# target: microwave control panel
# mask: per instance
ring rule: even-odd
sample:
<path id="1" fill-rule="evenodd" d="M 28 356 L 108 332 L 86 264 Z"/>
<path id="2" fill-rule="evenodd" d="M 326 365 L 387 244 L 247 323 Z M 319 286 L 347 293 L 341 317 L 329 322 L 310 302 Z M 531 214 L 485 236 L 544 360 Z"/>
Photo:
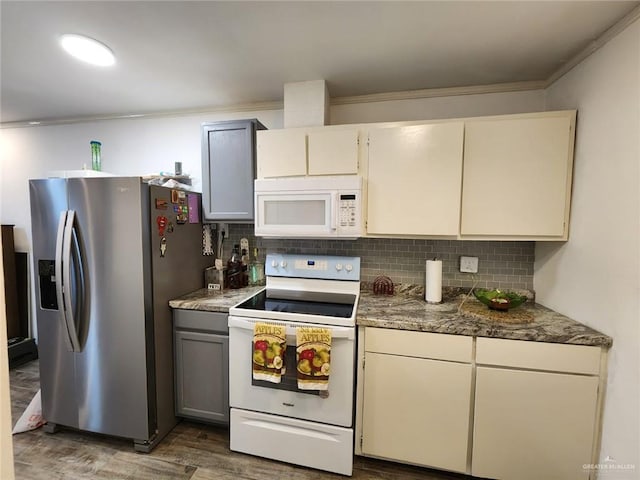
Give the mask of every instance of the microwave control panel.
<path id="1" fill-rule="evenodd" d="M 357 194 L 353 193 L 351 194 L 339 194 L 339 224 L 341 228 L 353 227 L 357 227 L 358 207 L 359 200 Z"/>

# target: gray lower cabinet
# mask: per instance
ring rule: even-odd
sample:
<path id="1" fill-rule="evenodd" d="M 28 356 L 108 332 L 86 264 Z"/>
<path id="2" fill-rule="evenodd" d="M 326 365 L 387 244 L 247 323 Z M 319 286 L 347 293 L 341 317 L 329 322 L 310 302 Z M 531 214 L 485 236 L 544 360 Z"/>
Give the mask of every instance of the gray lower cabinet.
<path id="1" fill-rule="evenodd" d="M 224 313 L 207 312 L 175 309 L 173 315 L 174 323 L 176 416 L 178 416 L 210 423 L 229 424 L 229 383 L 228 378 L 229 344 L 227 320 L 228 315 Z"/>

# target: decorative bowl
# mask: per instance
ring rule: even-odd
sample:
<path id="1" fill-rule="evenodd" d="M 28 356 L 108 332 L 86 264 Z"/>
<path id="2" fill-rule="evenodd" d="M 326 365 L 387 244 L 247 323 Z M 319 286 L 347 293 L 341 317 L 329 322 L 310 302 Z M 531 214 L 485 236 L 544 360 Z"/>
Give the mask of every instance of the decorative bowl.
<path id="1" fill-rule="evenodd" d="M 474 289 L 473 293 L 476 298 L 491 309 L 505 311 L 519 306 L 527 300 L 527 296 L 520 295 L 514 292 L 502 291 L 498 289 L 489 290 L 485 289 Z"/>

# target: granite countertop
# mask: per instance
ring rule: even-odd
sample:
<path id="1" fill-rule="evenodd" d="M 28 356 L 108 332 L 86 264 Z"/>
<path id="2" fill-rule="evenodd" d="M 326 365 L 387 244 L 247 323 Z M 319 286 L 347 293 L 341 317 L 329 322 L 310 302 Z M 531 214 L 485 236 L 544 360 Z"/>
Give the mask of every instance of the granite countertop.
<path id="1" fill-rule="evenodd" d="M 402 290 L 396 295 L 375 295 L 369 290 L 361 291 L 356 321 L 357 325 L 363 326 L 473 336 L 556 343 L 611 347 L 612 338 L 548 308 L 530 301 L 507 313 L 490 311 L 473 297 L 468 298 L 460 289 L 443 290 L 443 303 L 433 305 L 424 301 L 423 290 L 410 288 Z M 229 309 L 265 287 L 259 286 L 232 290 L 216 291 L 201 289 L 170 301 L 169 305 L 173 308 L 227 313 Z M 463 308 L 460 313 L 458 307 L 464 301 Z"/>
<path id="2" fill-rule="evenodd" d="M 210 290 L 203 288 L 170 301 L 169 306 L 176 309 L 198 310 L 204 311 L 228 313 L 229 309 L 252 295 L 265 288 L 264 286 L 255 286 L 253 287 L 246 287 L 238 289 L 227 289 L 222 291 Z"/>
<path id="3" fill-rule="evenodd" d="M 483 337 L 555 343 L 611 347 L 612 338 L 550 309 L 530 301 L 508 313 L 511 317 L 508 323 L 489 319 L 491 315 L 499 319 L 505 313 L 491 311 L 473 297 L 465 299 L 466 294 L 454 292 L 440 304 L 428 304 L 423 297 L 411 292 L 392 296 L 376 295 L 368 291 L 362 291 L 360 298 L 357 317 L 357 325 L 364 326 Z M 483 307 L 458 311 L 459 306 L 463 301 L 470 307 Z M 486 308 L 487 318 L 483 318 L 474 312 L 483 312 Z M 519 324 L 518 317 L 523 319 Z"/>

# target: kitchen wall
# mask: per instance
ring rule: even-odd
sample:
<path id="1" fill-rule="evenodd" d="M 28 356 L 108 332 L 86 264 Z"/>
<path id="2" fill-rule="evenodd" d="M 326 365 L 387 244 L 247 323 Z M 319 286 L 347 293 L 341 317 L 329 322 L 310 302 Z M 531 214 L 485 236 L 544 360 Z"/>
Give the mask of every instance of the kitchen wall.
<path id="1" fill-rule="evenodd" d="M 102 171 L 121 175 L 142 175 L 164 171 L 174 172 L 174 162 L 179 161 L 183 163 L 183 172 L 192 176 L 195 190 L 201 190 L 201 175 L 200 124 L 206 121 L 227 120 L 258 117 L 269 125 L 282 125 L 282 111 L 257 111 L 165 116 L 153 118 L 136 118 L 88 122 L 76 124 L 4 129 L 0 130 L 0 221 L 5 224 L 16 224 L 14 231 L 16 250 L 30 251 L 30 217 L 28 191 L 28 178 L 45 178 L 50 171 L 61 170 L 82 169 L 83 165 L 91 165 L 89 141 L 94 139 L 102 142 Z"/>
<path id="2" fill-rule="evenodd" d="M 534 285 L 539 302 L 613 337 L 613 345 L 609 357 L 609 376 L 606 396 L 601 454 L 601 464 L 613 466 L 634 465 L 635 470 L 607 471 L 607 478 L 640 479 L 640 327 L 640 123 L 640 19 L 552 85 L 547 91 L 547 109 L 578 109 L 570 240 L 566 243 L 554 244 L 541 242 L 536 245 L 535 256 Z"/>
<path id="3" fill-rule="evenodd" d="M 229 259 L 234 244 L 239 244 L 242 237 L 249 239 L 251 254 L 256 246 L 259 250 L 259 256 L 264 257 L 265 253 L 285 252 L 294 253 L 357 256 L 361 258 L 361 279 L 365 282 L 372 282 L 378 275 L 386 275 L 396 283 L 425 285 L 425 261 L 436 257 L 443 260 L 443 286 L 470 287 L 477 281 L 477 287 L 488 287 L 526 289 L 533 289 L 534 242 L 518 242 L 435 240 L 383 239 L 363 238 L 354 241 L 344 240 L 287 240 L 256 238 L 253 234 L 253 225 L 231 224 L 229 237 L 224 241 L 224 259 Z M 459 255 L 479 256 L 479 273 L 476 277 L 466 273 L 459 273 Z"/>
<path id="4" fill-rule="evenodd" d="M 538 90 L 526 91 L 478 94 L 471 94 L 412 99 L 381 101 L 332 105 L 330 111 L 330 124 L 349 124 L 353 123 L 424 120 L 506 114 L 544 111 L 544 90 Z"/>

